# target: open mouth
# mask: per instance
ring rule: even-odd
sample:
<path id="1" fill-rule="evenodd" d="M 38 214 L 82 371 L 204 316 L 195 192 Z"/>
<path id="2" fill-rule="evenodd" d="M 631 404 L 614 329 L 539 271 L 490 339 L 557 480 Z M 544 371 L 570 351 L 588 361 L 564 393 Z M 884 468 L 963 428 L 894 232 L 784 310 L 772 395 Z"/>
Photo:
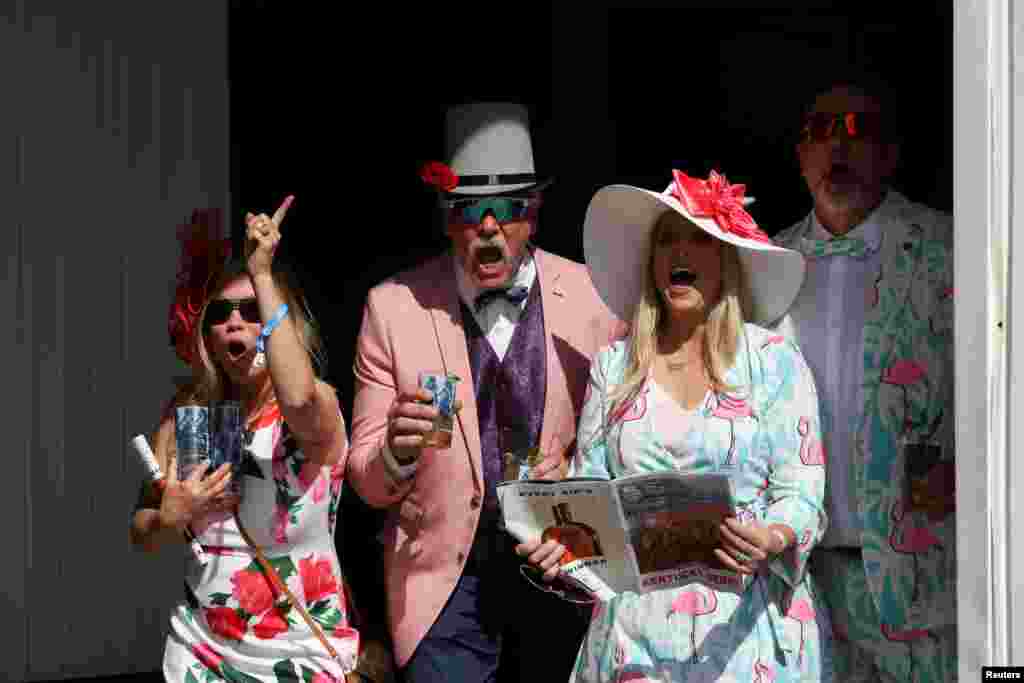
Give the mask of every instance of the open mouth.
<path id="1" fill-rule="evenodd" d="M 838 183 L 847 183 L 856 180 L 856 175 L 850 167 L 844 163 L 834 163 L 828 172 L 828 177 L 831 182 Z"/>
<path id="2" fill-rule="evenodd" d="M 491 245 L 479 247 L 476 251 L 476 257 L 478 262 L 483 265 L 487 265 L 503 261 L 504 255 L 503 251 L 499 246 Z"/>
<path id="3" fill-rule="evenodd" d="M 234 341 L 229 343 L 227 350 L 227 354 L 232 361 L 236 361 L 246 354 L 247 350 L 247 346 L 242 342 L 238 341 Z"/>
<path id="4" fill-rule="evenodd" d="M 674 286 L 692 286 L 697 278 L 696 273 L 686 268 L 673 268 L 670 274 L 670 283 Z"/>

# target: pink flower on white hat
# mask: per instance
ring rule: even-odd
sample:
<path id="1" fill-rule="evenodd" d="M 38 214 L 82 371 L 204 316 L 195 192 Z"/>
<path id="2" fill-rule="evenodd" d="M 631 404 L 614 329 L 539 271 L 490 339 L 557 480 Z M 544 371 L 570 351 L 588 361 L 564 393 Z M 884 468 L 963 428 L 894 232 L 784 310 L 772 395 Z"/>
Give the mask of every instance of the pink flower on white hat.
<path id="1" fill-rule="evenodd" d="M 724 175 L 712 170 L 707 181 L 693 178 L 678 170 L 673 170 L 674 182 L 670 192 L 692 216 L 713 219 L 722 231 L 743 238 L 768 243 L 772 242 L 767 234 L 762 231 L 743 207 L 745 188 L 744 184 L 730 185 Z"/>

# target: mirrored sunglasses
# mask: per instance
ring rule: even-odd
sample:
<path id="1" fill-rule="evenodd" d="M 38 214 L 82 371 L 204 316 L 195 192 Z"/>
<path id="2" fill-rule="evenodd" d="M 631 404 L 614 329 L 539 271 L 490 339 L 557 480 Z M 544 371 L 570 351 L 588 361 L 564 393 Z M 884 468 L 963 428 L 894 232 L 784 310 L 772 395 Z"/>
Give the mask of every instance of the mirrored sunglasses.
<path id="1" fill-rule="evenodd" d="M 878 112 L 850 112 L 836 113 L 814 112 L 805 116 L 801 136 L 802 140 L 824 141 L 844 130 L 848 139 L 880 140 L 882 136 L 881 117 Z"/>
<path id="2" fill-rule="evenodd" d="M 519 221 L 528 218 L 540 203 L 538 199 L 527 197 L 484 197 L 482 198 L 464 198 L 441 200 L 441 206 L 449 211 L 448 222 L 475 225 L 480 223 L 488 212 L 492 213 L 495 219 L 500 223 Z"/>

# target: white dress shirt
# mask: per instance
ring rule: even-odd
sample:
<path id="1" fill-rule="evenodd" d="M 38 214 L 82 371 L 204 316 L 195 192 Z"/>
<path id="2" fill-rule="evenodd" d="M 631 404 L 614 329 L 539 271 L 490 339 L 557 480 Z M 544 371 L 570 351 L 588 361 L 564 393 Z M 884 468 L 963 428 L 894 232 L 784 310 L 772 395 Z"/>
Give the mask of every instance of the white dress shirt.
<path id="1" fill-rule="evenodd" d="M 473 314 L 476 321 L 499 360 L 503 360 L 515 331 L 516 326 L 526 305 L 528 297 L 519 303 L 515 303 L 503 297 L 492 298 L 479 312 L 474 309 L 474 300 L 483 290 L 477 287 L 463 269 L 457 257 L 453 255 L 455 261 L 456 285 L 460 298 Z M 529 292 L 537 277 L 536 265 L 530 250 L 526 249 L 518 269 L 509 287 L 522 286 Z M 417 461 L 402 466 L 391 453 L 385 437 L 382 447 L 385 466 L 396 480 L 407 480 L 415 474 Z"/>
<path id="2" fill-rule="evenodd" d="M 526 299 L 516 304 L 503 297 L 492 298 L 479 312 L 474 309 L 474 301 L 483 290 L 477 287 L 456 260 L 455 269 L 459 296 L 473 314 L 476 321 L 485 335 L 492 348 L 500 360 L 504 358 L 514 333 L 516 325 L 526 305 Z M 509 287 L 522 286 L 529 292 L 536 278 L 536 264 L 528 248 Z"/>
<path id="3" fill-rule="evenodd" d="M 789 314 L 797 329 L 800 347 L 812 371 L 818 390 L 829 494 L 827 504 L 830 523 L 821 545 L 825 547 L 861 547 L 861 525 L 858 519 L 855 483 L 856 477 L 852 467 L 857 418 L 862 412 L 864 399 L 863 384 L 864 355 L 863 330 L 869 305 L 873 305 L 876 280 L 879 274 L 882 227 L 877 218 L 877 210 L 846 236 L 864 240 L 870 251 L 864 258 L 841 255 L 821 257 L 808 256 L 805 282 Z M 833 237 L 820 223 L 812 211 L 810 239 L 827 241 Z"/>

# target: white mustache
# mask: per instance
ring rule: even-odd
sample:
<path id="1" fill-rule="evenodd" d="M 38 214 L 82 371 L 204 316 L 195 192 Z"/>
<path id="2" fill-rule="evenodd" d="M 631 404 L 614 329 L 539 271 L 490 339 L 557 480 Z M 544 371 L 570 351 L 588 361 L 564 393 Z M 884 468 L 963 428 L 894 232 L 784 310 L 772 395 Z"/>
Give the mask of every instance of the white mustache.
<path id="1" fill-rule="evenodd" d="M 484 243 L 476 245 L 472 248 L 472 255 L 475 260 L 479 261 L 480 252 L 483 250 L 498 250 L 501 255 L 498 261 L 508 261 L 508 253 L 502 244 L 496 243 Z"/>

